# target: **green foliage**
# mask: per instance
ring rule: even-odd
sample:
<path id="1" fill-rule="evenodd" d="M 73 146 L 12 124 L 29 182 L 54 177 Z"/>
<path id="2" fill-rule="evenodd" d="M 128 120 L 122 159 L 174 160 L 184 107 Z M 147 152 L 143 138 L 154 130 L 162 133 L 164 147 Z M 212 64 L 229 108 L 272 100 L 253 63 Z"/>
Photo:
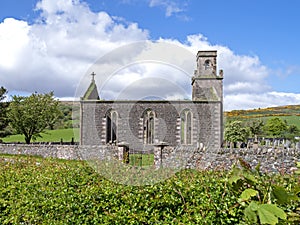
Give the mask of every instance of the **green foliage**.
<path id="1" fill-rule="evenodd" d="M 25 135 L 25 142 L 28 144 L 32 141 L 30 140 L 40 136 L 40 133 L 44 131 L 47 127 L 51 127 L 57 120 L 59 116 L 60 112 L 58 108 L 59 101 L 55 100 L 54 97 L 53 92 L 46 94 L 39 94 L 33 93 L 30 97 L 16 96 L 12 96 L 13 99 L 9 106 L 8 111 L 8 117 L 10 121 L 10 125 L 15 129 L 17 133 Z"/>
<path id="2" fill-rule="evenodd" d="M 247 122 L 246 125 L 248 128 L 249 126 L 250 135 L 253 137 L 258 135 L 262 135 L 263 131 L 264 122 L 261 120 L 259 120 L 255 119 L 257 120 L 252 120 Z"/>
<path id="3" fill-rule="evenodd" d="M 282 120 L 286 120 L 289 124 L 295 124 L 300 130 L 300 122 L 299 118 L 300 112 L 300 105 L 289 105 L 285 106 L 282 106 L 266 108 L 245 110 L 235 110 L 228 112 L 224 113 L 227 120 L 247 120 L 247 121 L 251 120 L 255 120 L 259 119 L 265 122 L 268 119 L 276 117 L 280 117 Z"/>
<path id="4" fill-rule="evenodd" d="M 285 220 L 284 224 L 288 223 L 293 224 L 291 221 L 295 222 L 296 217 L 286 213 L 289 211 L 297 211 L 296 205 L 300 202 L 296 192 L 299 188 L 299 183 L 294 182 L 294 183 L 287 182 L 286 177 L 284 178 L 278 175 L 269 176 L 269 175 L 260 173 L 259 168 L 259 164 L 253 171 L 248 163 L 240 159 L 241 168 L 239 168 L 235 165 L 232 170 L 228 179 L 231 188 L 235 196 L 239 196 L 238 203 L 239 201 L 240 206 L 244 207 L 244 218 L 246 223 L 253 224 L 276 224 Z M 287 220 L 288 215 L 291 217 Z"/>
<path id="5" fill-rule="evenodd" d="M 243 212 L 234 206 L 238 200 L 227 192 L 224 173 L 217 172 L 185 170 L 178 173 L 173 177 L 158 184 L 139 187 L 119 185 L 105 179 L 95 172 L 84 162 L 36 158 L 23 156 L 19 157 L 1 156 L 0 161 L 0 169 L 2 173 L 0 177 L 0 224 L 213 224 L 237 224 Z"/>
<path id="6" fill-rule="evenodd" d="M 283 136 L 288 139 L 292 141 L 292 142 L 296 142 L 295 137 L 299 136 L 300 135 L 300 131 L 297 126 L 292 124 L 293 125 L 290 125 L 288 126 L 286 131 L 284 132 Z"/>
<path id="7" fill-rule="evenodd" d="M 277 117 L 268 117 L 269 119 L 265 122 L 261 119 L 249 119 L 248 121 L 242 120 L 235 120 L 231 118 L 226 124 L 225 129 L 225 137 L 230 136 L 227 140 L 229 140 L 232 136 L 239 137 L 244 133 L 246 137 L 252 137 L 252 138 L 256 136 L 265 137 L 285 138 L 291 140 L 292 142 L 296 142 L 295 137 L 300 136 L 300 131 L 297 125 L 297 123 L 288 125 L 288 122 Z M 238 140 L 242 141 L 243 137 Z M 242 131 L 239 129 L 242 128 Z"/>
<path id="8" fill-rule="evenodd" d="M 57 122 L 53 127 L 54 129 L 73 128 L 79 128 L 79 114 L 80 116 L 79 108 L 80 110 L 79 104 L 78 104 L 71 102 L 60 102 L 59 107 L 60 112 L 61 110 L 61 114 L 59 117 Z"/>
<path id="9" fill-rule="evenodd" d="M 6 96 L 4 95 L 7 94 L 7 91 L 2 85 L 0 88 L 0 102 L 5 99 Z"/>
<path id="10" fill-rule="evenodd" d="M 279 204 L 273 196 L 273 190 L 266 187 L 280 186 L 291 198 L 296 182 L 295 177 L 266 176 L 257 172 L 251 172 L 246 169 L 234 168 L 230 175 L 226 172 L 186 170 L 181 171 L 163 182 L 154 185 L 142 186 L 132 186 L 120 185 L 105 179 L 97 173 L 84 161 L 70 161 L 36 157 L 1 155 L 0 160 L 0 224 L 246 224 L 274 224 L 278 221 L 284 224 L 298 224 L 298 222 L 289 220 L 292 214 L 296 218 L 299 201 L 294 204 L 289 200 Z M 270 193 L 270 197 L 263 200 L 265 193 Z M 273 201 L 269 204 L 269 198 Z"/>
<path id="11" fill-rule="evenodd" d="M 228 123 L 227 122 L 225 129 L 225 140 L 229 141 L 234 143 L 240 141 L 244 141 L 248 135 L 249 132 L 248 131 L 243 125 L 241 121 L 232 121 Z"/>
<path id="12" fill-rule="evenodd" d="M 264 127 L 264 129 L 268 135 L 272 136 L 273 137 L 281 137 L 283 134 L 286 129 L 287 131 L 287 125 L 284 121 L 277 117 L 273 118 L 268 119 Z"/>
<path id="13" fill-rule="evenodd" d="M 2 102 L 5 98 L 6 97 L 5 94 L 7 94 L 7 90 L 3 87 L 0 87 L 0 137 L 3 137 L 9 134 L 8 130 L 6 128 L 8 124 L 7 114 L 7 110 L 8 104 L 7 102 Z"/>
<path id="14" fill-rule="evenodd" d="M 253 200 L 245 210 L 245 215 L 248 220 L 255 223 L 257 222 L 257 215 L 258 215 L 260 223 L 263 224 L 270 224 L 274 225 L 278 223 L 278 218 L 285 220 L 287 219 L 286 213 L 275 205 L 273 204 L 258 204 L 255 202 Z"/>

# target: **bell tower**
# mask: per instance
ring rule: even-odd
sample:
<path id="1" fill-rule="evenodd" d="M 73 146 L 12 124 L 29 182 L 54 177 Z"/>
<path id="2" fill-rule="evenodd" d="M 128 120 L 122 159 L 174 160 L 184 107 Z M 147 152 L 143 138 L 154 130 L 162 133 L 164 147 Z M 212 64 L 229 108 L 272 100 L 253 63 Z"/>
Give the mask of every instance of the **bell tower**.
<path id="1" fill-rule="evenodd" d="M 197 63 L 197 70 L 195 70 L 194 75 L 192 79 L 192 97 L 193 101 L 223 101 L 223 72 L 224 71 L 220 70 L 217 76 L 217 51 L 214 50 L 210 51 L 198 51 L 196 59 Z"/>

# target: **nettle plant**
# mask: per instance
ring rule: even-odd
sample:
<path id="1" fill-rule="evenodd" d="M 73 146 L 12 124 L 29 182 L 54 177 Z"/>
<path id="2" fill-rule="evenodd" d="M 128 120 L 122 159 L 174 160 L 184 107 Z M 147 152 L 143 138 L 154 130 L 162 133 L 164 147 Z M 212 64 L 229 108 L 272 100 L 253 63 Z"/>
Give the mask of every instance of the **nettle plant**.
<path id="1" fill-rule="evenodd" d="M 260 163 L 252 170 L 250 165 L 242 159 L 239 159 L 240 168 L 236 163 L 233 167 L 228 177 L 228 181 L 230 188 L 235 195 L 238 196 L 238 201 L 237 206 L 242 206 L 244 209 L 244 219 L 247 224 L 298 224 L 300 221 L 300 216 L 299 212 L 300 208 L 297 207 L 297 202 L 299 205 L 299 196 L 300 191 L 299 180 L 297 185 L 296 183 L 296 177 L 294 183 L 289 182 L 291 180 L 284 176 L 276 175 L 269 175 L 260 172 Z M 298 168 L 300 169 L 300 163 L 297 164 Z"/>

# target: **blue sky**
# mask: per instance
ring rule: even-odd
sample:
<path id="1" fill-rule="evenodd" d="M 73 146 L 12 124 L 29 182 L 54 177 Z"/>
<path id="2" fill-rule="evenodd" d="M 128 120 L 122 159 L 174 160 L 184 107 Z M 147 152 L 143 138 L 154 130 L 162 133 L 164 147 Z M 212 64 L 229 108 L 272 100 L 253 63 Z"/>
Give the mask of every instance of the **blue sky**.
<path id="1" fill-rule="evenodd" d="M 231 0 L 226 1 L 178 0 L 90 0 L 83 1 L 70 0 L 1 0 L 0 7 L 0 55 L 3 59 L 0 65 L 0 85 L 4 86 L 12 93 L 31 92 L 35 91 L 46 92 L 52 89 L 59 98 L 71 98 L 76 88 L 76 78 L 78 82 L 95 60 L 108 52 L 126 44 L 141 40 L 162 41 L 170 41 L 181 45 L 192 51 L 205 47 L 217 49 L 221 54 L 219 58 L 219 64 L 224 70 L 224 97 L 226 110 L 263 107 L 287 104 L 300 104 L 300 98 L 300 67 L 299 46 L 300 34 L 299 24 L 300 18 L 300 2 L 296 0 L 251 1 Z M 89 49 L 89 33 L 93 42 L 103 46 Z M 79 18 L 80 22 L 70 22 L 70 18 Z M 68 37 L 58 35 L 67 30 Z M 85 43 L 80 49 L 77 43 Z M 90 29 L 86 29 L 87 25 L 91 25 Z M 86 49 L 87 53 L 81 49 Z"/>

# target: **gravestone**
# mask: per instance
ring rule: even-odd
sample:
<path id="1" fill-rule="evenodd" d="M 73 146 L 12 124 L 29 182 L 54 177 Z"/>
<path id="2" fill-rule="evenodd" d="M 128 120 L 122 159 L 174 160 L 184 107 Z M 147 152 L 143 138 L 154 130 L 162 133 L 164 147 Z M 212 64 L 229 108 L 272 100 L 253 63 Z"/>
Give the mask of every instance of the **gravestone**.
<path id="1" fill-rule="evenodd" d="M 268 139 L 266 139 L 265 142 L 266 147 L 269 147 L 270 145 L 270 140 Z"/>
<path id="2" fill-rule="evenodd" d="M 297 142 L 296 145 L 296 150 L 299 151 L 300 149 L 300 142 Z"/>
<path id="3" fill-rule="evenodd" d="M 254 140 L 253 145 L 253 149 L 256 150 L 258 149 L 258 143 L 257 136 L 256 134 Z"/>
<path id="4" fill-rule="evenodd" d="M 286 149 L 290 148 L 291 142 L 288 140 L 286 140 L 284 144 L 284 148 L 288 148 Z"/>

